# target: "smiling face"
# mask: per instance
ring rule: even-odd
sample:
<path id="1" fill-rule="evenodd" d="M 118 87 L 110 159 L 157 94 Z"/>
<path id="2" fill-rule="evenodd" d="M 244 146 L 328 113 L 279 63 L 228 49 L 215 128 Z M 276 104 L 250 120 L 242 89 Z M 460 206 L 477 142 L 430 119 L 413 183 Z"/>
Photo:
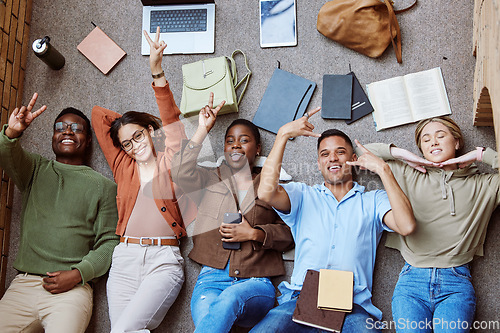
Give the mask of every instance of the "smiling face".
<path id="1" fill-rule="evenodd" d="M 56 156 L 56 161 L 63 163 L 76 165 L 83 164 L 87 156 L 87 150 L 91 143 L 91 137 L 89 134 L 90 129 L 87 126 L 86 121 L 79 116 L 72 113 L 67 113 L 57 119 L 56 123 L 61 122 L 68 124 L 75 123 L 81 125 L 77 127 L 83 127 L 83 131 L 78 131 L 80 130 L 73 131 L 70 126 L 63 125 L 61 130 L 54 129 L 52 140 L 52 149 Z"/>
<path id="2" fill-rule="evenodd" d="M 120 127 L 118 131 L 118 138 L 122 145 L 122 150 L 125 143 L 130 140 L 132 147 L 130 150 L 124 150 L 128 155 L 134 159 L 139 163 L 144 163 L 153 161 L 155 158 L 155 153 L 152 142 L 151 136 L 153 132 L 152 126 L 145 128 L 137 124 L 130 123 Z M 137 138 L 142 130 L 143 137 L 142 141 L 137 139 Z M 133 140 L 134 137 L 137 140 Z"/>
<path id="3" fill-rule="evenodd" d="M 345 139 L 339 136 L 330 136 L 323 139 L 320 144 L 318 150 L 318 167 L 323 176 L 325 183 L 332 185 L 342 184 L 352 180 L 352 167 L 346 164 L 347 161 L 356 161 L 356 156 L 352 148 Z"/>
<path id="4" fill-rule="evenodd" d="M 253 167 L 257 153 L 260 153 L 261 146 L 257 142 L 252 131 L 245 125 L 238 124 L 233 126 L 229 129 L 225 138 L 224 152 L 226 160 L 232 169 L 239 170 L 247 164 L 251 167 Z"/>
<path id="5" fill-rule="evenodd" d="M 425 159 L 436 163 L 443 162 L 456 156 L 456 150 L 459 149 L 459 140 L 455 138 L 448 127 L 441 123 L 436 121 L 432 121 L 423 127 L 420 137 L 420 146 Z"/>

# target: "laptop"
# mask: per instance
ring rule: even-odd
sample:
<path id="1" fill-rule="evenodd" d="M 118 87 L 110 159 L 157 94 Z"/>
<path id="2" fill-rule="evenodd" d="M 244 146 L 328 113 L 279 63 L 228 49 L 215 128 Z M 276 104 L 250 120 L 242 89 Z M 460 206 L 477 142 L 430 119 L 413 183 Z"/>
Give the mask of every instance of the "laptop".
<path id="1" fill-rule="evenodd" d="M 159 24 L 160 28 L 160 40 L 165 41 L 168 45 L 163 54 L 184 54 L 207 53 L 214 53 L 215 35 L 215 0 L 141 0 L 143 4 L 143 29 L 148 32 L 153 39 Z M 150 46 L 143 35 L 141 51 L 142 55 L 150 55 Z"/>

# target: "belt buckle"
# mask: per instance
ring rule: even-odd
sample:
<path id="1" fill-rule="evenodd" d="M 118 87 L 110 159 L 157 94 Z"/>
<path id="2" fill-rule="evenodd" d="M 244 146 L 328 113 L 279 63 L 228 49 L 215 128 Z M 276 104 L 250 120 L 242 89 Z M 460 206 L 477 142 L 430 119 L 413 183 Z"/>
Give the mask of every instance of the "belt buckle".
<path id="1" fill-rule="evenodd" d="M 152 238 L 148 237 L 141 237 L 139 240 L 139 245 L 143 247 L 148 247 L 146 246 L 154 245 L 154 242 Z M 151 240 L 151 244 L 145 244 L 144 245 L 143 240 Z"/>

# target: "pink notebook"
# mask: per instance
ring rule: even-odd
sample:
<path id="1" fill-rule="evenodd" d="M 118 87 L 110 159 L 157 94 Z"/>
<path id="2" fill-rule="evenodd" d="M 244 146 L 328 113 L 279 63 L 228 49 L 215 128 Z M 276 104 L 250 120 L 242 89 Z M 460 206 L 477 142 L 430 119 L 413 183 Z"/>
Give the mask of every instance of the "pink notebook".
<path id="1" fill-rule="evenodd" d="M 110 38 L 97 26 L 86 38 L 77 46 L 77 49 L 97 67 L 102 72 L 106 74 L 127 54 Z"/>

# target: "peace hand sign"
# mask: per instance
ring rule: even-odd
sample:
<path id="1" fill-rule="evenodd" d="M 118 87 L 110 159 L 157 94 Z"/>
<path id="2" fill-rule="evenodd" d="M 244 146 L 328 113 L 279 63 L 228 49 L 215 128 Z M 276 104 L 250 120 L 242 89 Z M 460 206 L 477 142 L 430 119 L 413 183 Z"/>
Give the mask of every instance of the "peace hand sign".
<path id="1" fill-rule="evenodd" d="M 33 112 L 32 111 L 38 97 L 38 94 L 35 92 L 29 103 L 27 107 L 23 106 L 20 108 L 15 108 L 12 112 L 9 118 L 8 122 L 8 126 L 5 133 L 9 138 L 14 138 L 19 137 L 30 124 L 36 118 L 48 108 L 45 104 L 37 110 Z"/>
<path id="2" fill-rule="evenodd" d="M 212 129 L 215 124 L 216 118 L 218 113 L 226 102 L 222 101 L 217 107 L 213 108 L 214 95 L 213 92 L 210 92 L 208 103 L 205 107 L 200 110 L 199 117 L 199 126 L 205 129 L 207 133 Z"/>
<path id="3" fill-rule="evenodd" d="M 163 52 L 167 45 L 163 40 L 161 41 L 159 40 L 160 36 L 160 28 L 158 25 L 154 41 L 151 39 L 146 30 L 143 30 L 143 33 L 147 41 L 150 46 L 150 57 L 149 57 L 152 74 L 157 74 L 162 71 L 161 64 L 162 60 Z"/>

